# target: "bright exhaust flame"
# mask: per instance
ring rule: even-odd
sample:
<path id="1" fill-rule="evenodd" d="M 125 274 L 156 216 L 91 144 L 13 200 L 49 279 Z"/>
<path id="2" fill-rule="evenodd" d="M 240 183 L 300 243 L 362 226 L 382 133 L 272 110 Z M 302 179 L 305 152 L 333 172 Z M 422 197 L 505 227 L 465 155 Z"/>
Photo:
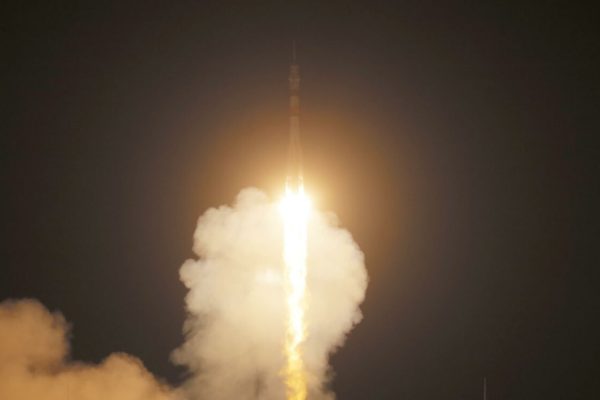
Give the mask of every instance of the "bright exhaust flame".
<path id="1" fill-rule="evenodd" d="M 310 201 L 304 190 L 303 185 L 301 184 L 296 188 L 286 185 L 286 193 L 280 204 L 279 209 L 283 219 L 284 229 L 284 240 L 285 288 L 287 308 L 287 320 L 285 340 L 285 348 L 286 364 L 283 371 L 285 381 L 288 400 L 305 400 L 307 396 L 306 372 L 302 354 L 301 346 L 306 337 L 306 327 L 305 314 L 306 310 L 307 238 L 307 228 L 310 211 Z"/>

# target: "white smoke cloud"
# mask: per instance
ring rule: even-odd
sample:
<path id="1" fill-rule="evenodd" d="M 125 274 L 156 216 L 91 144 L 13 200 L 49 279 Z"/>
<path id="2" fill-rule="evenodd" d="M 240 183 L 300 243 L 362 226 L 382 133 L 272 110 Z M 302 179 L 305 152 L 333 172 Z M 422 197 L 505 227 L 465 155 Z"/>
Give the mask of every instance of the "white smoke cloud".
<path id="1" fill-rule="evenodd" d="M 112 354 L 98 365 L 67 362 L 69 348 L 67 337 L 69 327 L 62 315 L 58 313 L 51 313 L 38 302 L 34 300 L 26 300 L 14 301 L 8 300 L 0 303 L 0 399 L 5 400 L 125 400 L 174 400 L 175 396 L 166 386 L 158 382 L 144 367 L 140 359 L 121 353 Z"/>
<path id="2" fill-rule="evenodd" d="M 186 366 L 194 373 L 185 386 L 190 398 L 216 400 L 246 399 L 279 400 L 286 398 L 281 373 L 284 362 L 282 353 L 286 320 L 282 276 L 283 226 L 276 205 L 261 191 L 251 188 L 241 191 L 233 206 L 223 206 L 209 210 L 200 217 L 194 237 L 194 250 L 200 259 L 186 261 L 180 269 L 181 279 L 189 289 L 186 302 L 189 315 L 184 327 L 186 342 L 172 354 L 175 362 Z M 335 398 L 327 387 L 331 371 L 328 364 L 329 355 L 344 342 L 346 335 L 361 318 L 359 306 L 363 300 L 367 284 L 367 276 L 362 253 L 348 232 L 338 227 L 336 216 L 313 210 L 308 230 L 308 267 L 307 286 L 309 295 L 307 315 L 308 337 L 303 346 L 304 361 L 309 375 L 309 399 L 314 400 Z"/>

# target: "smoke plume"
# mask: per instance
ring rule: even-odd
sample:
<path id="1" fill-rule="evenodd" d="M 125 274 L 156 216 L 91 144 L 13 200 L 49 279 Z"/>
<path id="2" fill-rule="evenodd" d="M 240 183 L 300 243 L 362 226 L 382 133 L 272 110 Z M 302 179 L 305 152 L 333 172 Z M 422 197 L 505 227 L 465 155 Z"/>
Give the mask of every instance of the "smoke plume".
<path id="1" fill-rule="evenodd" d="M 285 390 L 282 383 L 281 370 L 284 365 L 283 348 L 285 327 L 285 298 L 282 273 L 283 227 L 277 207 L 262 191 L 250 188 L 241 191 L 233 205 L 210 209 L 200 217 L 194 236 L 194 250 L 200 259 L 186 261 L 180 269 L 181 279 L 189 289 L 186 304 L 189 315 L 184 327 L 186 342 L 172 354 L 174 361 L 189 368 L 193 375 L 184 386 L 190 398 L 215 400 L 246 399 L 280 400 L 285 398 Z M 309 399 L 314 400 L 335 398 L 328 388 L 331 372 L 328 363 L 329 355 L 344 342 L 346 335 L 361 318 L 360 307 L 368 283 L 363 254 L 347 231 L 340 228 L 334 215 L 312 211 L 308 228 L 308 308 L 306 314 L 308 336 L 302 348 L 305 366 L 308 373 Z"/>
<path id="2" fill-rule="evenodd" d="M 35 399 L 54 400 L 173 400 L 174 396 L 165 386 L 156 381 L 137 358 L 121 353 L 111 355 L 98 365 L 91 365 L 67 361 L 69 350 L 67 338 L 69 327 L 62 315 L 58 313 L 51 313 L 38 302 L 34 300 L 8 301 L 0 302 L 0 400 L 31 400 Z"/>

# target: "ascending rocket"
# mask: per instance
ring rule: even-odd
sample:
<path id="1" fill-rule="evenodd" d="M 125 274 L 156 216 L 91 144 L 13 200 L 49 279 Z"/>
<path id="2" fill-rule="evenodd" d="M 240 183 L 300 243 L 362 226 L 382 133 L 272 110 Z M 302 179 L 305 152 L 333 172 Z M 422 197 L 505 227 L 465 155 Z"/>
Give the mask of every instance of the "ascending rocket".
<path id="1" fill-rule="evenodd" d="M 286 183 L 288 188 L 298 188 L 303 186 L 302 153 L 300 138 L 300 100 L 299 96 L 300 82 L 300 73 L 299 66 L 296 61 L 296 50 L 294 43 L 292 51 L 292 61 L 290 67 L 289 79 L 290 97 L 290 120 L 289 143 L 288 155 L 287 178 Z"/>

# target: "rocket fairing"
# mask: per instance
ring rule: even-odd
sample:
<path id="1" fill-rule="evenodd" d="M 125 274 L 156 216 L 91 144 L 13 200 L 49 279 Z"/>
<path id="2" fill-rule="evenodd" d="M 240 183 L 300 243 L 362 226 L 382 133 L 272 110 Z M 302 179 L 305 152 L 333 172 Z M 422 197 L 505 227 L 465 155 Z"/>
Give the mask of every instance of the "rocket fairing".
<path id="1" fill-rule="evenodd" d="M 300 71 L 299 66 L 296 61 L 295 46 L 293 47 L 292 62 L 290 66 L 289 80 L 290 98 L 290 120 L 289 143 L 288 155 L 287 176 L 286 183 L 288 187 L 300 188 L 303 184 L 302 157 L 302 152 L 300 138 L 300 100 L 299 96 L 300 82 Z"/>

